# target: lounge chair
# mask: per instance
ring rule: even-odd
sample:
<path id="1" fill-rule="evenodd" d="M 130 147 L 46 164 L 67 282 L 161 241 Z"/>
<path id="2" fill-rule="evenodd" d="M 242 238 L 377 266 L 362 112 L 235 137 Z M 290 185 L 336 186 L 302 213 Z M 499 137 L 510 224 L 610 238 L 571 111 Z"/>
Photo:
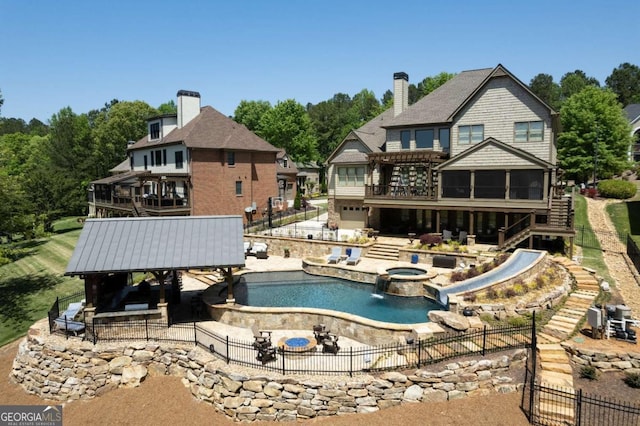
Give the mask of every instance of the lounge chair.
<path id="1" fill-rule="evenodd" d="M 357 247 L 351 250 L 351 255 L 347 258 L 346 263 L 349 265 L 355 265 L 359 262 L 361 253 L 361 248 Z"/>
<path id="2" fill-rule="evenodd" d="M 76 316 L 84 306 L 84 302 L 76 302 L 74 303 L 70 303 L 66 310 L 57 318 L 53 321 L 58 329 L 73 333 L 75 336 L 85 328 L 85 323 L 75 320 Z"/>
<path id="3" fill-rule="evenodd" d="M 331 254 L 329 255 L 327 259 L 328 263 L 338 263 L 342 255 L 342 251 L 341 247 L 333 247 L 332 250 Z"/>
<path id="4" fill-rule="evenodd" d="M 265 259 L 269 256 L 267 256 L 268 245 L 265 243 L 260 242 L 256 242 L 251 246 L 250 250 L 250 254 L 257 256 L 255 257 L 261 259 Z"/>
<path id="5" fill-rule="evenodd" d="M 250 254 L 251 246 L 251 242 L 245 241 L 243 244 L 245 256 L 245 258 Z"/>
<path id="6" fill-rule="evenodd" d="M 460 231 L 458 239 L 459 243 L 464 244 L 466 244 L 467 240 L 467 235 L 469 234 L 465 231 Z"/>
<path id="7" fill-rule="evenodd" d="M 444 229 L 442 233 L 442 241 L 447 243 L 451 241 L 452 237 L 452 232 L 448 230 Z"/>

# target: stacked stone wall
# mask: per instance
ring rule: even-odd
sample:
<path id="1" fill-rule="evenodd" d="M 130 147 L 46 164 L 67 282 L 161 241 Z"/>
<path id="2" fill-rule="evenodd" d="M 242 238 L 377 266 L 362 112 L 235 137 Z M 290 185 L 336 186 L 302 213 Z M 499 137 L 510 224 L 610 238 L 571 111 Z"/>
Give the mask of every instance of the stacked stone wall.
<path id="1" fill-rule="evenodd" d="M 443 401 L 494 393 L 516 392 L 521 386 L 514 372 L 520 370 L 526 359 L 526 350 L 515 350 L 486 358 L 470 359 L 414 370 L 409 373 L 392 372 L 348 378 L 328 376 L 315 378 L 287 376 L 228 365 L 203 349 L 189 345 L 174 345 L 149 342 L 132 342 L 120 344 L 97 344 L 47 335 L 40 326 L 30 329 L 29 335 L 21 342 L 11 373 L 11 379 L 19 384 L 28 392 L 50 400 L 69 401 L 94 398 L 119 387 L 135 387 L 148 376 L 172 375 L 180 377 L 193 396 L 208 403 L 231 418 L 242 421 L 267 420 L 287 421 L 351 413 L 366 413 L 405 403 Z"/>
<path id="2" fill-rule="evenodd" d="M 596 368 L 603 372 L 621 371 L 629 373 L 635 373 L 640 374 L 640 352 L 632 352 L 606 351 L 583 348 L 570 345 L 564 345 L 565 349 L 569 354 L 572 361 L 579 365 L 588 365 Z"/>

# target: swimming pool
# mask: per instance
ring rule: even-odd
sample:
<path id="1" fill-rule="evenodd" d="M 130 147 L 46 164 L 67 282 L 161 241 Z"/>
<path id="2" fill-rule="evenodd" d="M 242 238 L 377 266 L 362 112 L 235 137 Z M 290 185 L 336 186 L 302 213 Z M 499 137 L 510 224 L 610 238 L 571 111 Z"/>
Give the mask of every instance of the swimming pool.
<path id="1" fill-rule="evenodd" d="M 442 306 L 423 297 L 400 297 L 386 294 L 381 298 L 372 296 L 373 286 L 337 278 L 311 275 L 303 271 L 290 271 L 288 272 L 272 272 L 250 273 L 242 275 L 234 286 L 234 293 L 237 303 L 248 306 L 259 307 L 302 307 L 326 309 L 343 312 L 382 322 L 401 324 L 425 323 L 429 321 L 427 316 L 428 310 L 442 310 Z"/>

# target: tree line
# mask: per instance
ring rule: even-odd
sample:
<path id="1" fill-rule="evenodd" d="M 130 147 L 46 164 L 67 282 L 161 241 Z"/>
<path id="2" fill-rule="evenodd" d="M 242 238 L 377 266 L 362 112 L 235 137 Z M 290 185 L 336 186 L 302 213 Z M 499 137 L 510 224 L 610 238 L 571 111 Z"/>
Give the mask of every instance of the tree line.
<path id="1" fill-rule="evenodd" d="M 21 119 L 1 117 L 4 100 L 0 91 L 0 235 L 22 234 L 32 236 L 49 231 L 53 220 L 63 216 L 87 214 L 87 190 L 90 182 L 109 175 L 109 170 L 125 160 L 128 141 L 135 141 L 147 134 L 147 117 L 176 112 L 176 105 L 172 100 L 155 108 L 142 101 L 120 101 L 115 98 L 97 109 L 84 113 L 77 113 L 67 106 L 52 116 L 46 124 L 34 118 L 27 123 Z M 630 127 L 622 109 L 625 104 L 640 103 L 640 67 L 625 62 L 613 70 L 603 85 L 580 70 L 566 73 L 557 84 L 549 74 L 540 73 L 530 81 L 529 86 L 538 97 L 561 114 L 562 130 L 558 138 L 558 164 L 566 170 L 568 178 L 586 181 L 593 169 L 594 156 L 597 156 L 597 177 L 605 178 L 620 173 L 628 166 L 627 151 L 631 143 Z M 388 89 L 379 100 L 372 91 L 364 89 L 353 95 L 338 93 L 320 103 L 303 105 L 291 98 L 274 104 L 261 100 L 242 100 L 231 117 L 275 146 L 285 149 L 294 161 L 323 163 L 349 132 L 359 127 L 393 105 L 393 93 Z M 413 104 L 456 75 L 443 72 L 409 85 L 409 103 Z"/>

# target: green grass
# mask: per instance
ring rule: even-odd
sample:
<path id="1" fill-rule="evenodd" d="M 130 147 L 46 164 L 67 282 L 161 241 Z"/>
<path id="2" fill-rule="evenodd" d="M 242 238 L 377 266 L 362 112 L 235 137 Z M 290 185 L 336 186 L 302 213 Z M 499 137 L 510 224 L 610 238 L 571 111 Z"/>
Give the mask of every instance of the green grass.
<path id="1" fill-rule="evenodd" d="M 588 220 L 587 211 L 587 203 L 584 197 L 580 195 L 576 195 L 575 200 L 575 225 L 576 229 L 581 229 L 583 226 L 585 234 L 589 234 L 590 238 L 588 238 L 596 244 L 589 244 L 591 245 L 598 246 L 597 248 L 587 247 L 582 247 L 582 257 L 583 255 L 582 265 L 589 268 L 596 270 L 598 274 L 602 276 L 610 283 L 616 282 L 610 276 L 602 255 L 602 251 Z M 578 246 L 580 238 L 575 238 L 575 242 Z"/>
<path id="2" fill-rule="evenodd" d="M 640 191 L 635 197 L 630 200 L 618 203 L 608 205 L 606 209 L 611 220 L 619 235 L 623 236 L 629 234 L 640 246 Z"/>
<path id="3" fill-rule="evenodd" d="M 54 224 L 54 232 L 50 237 L 16 243 L 13 245 L 27 250 L 28 254 L 16 261 L 0 267 L 0 337 L 0 346 L 5 344 L 25 334 L 33 323 L 45 317 L 56 297 L 63 297 L 83 290 L 83 282 L 77 278 L 64 277 L 63 275 L 82 227 L 75 217 L 62 219 Z"/>

